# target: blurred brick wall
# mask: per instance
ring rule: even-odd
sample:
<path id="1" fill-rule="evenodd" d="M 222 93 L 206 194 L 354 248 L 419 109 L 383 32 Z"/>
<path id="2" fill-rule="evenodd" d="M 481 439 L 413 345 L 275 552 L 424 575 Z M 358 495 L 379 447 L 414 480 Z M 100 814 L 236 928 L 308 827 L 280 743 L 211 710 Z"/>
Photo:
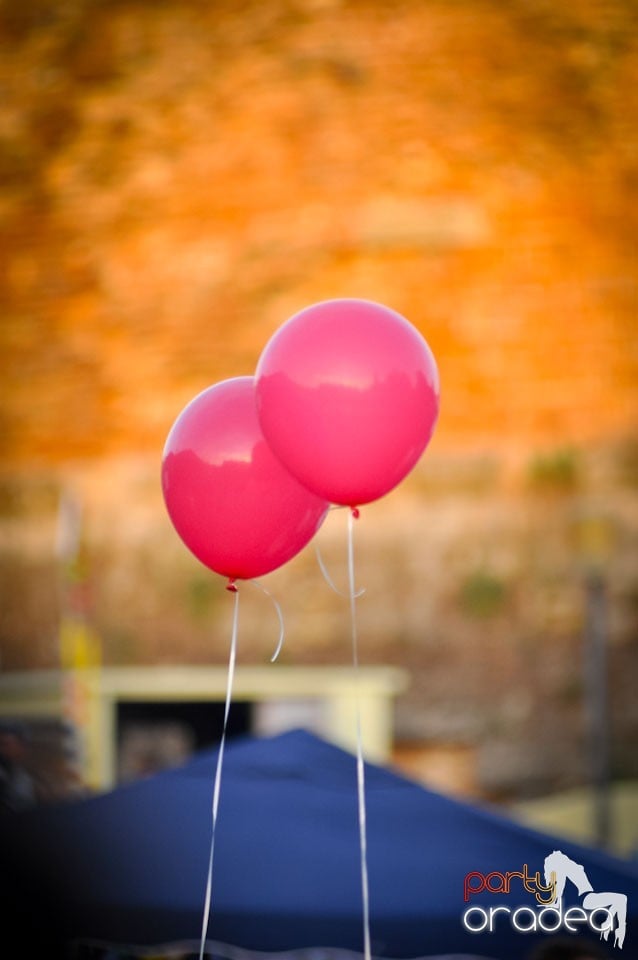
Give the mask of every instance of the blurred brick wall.
<path id="1" fill-rule="evenodd" d="M 636 428 L 638 353 L 635 325 L 638 51 L 636 6 L 617 0 L 563 4 L 469 0 L 423 4 L 318 0 L 241 4 L 196 2 L 51 4 L 5 0 L 2 9 L 1 100 L 3 256 L 1 351 L 5 382 L 2 421 L 4 455 L 12 461 L 49 461 L 121 451 L 157 450 L 181 405 L 210 381 L 252 371 L 268 335 L 295 310 L 325 296 L 352 295 L 381 300 L 406 314 L 428 337 L 441 363 L 444 407 L 436 442 L 440 449 L 589 441 L 620 436 Z"/>
<path id="2" fill-rule="evenodd" d="M 56 665 L 59 598 L 54 550 L 56 509 L 61 490 L 76 492 L 84 504 L 84 542 L 92 579 L 93 613 L 108 662 L 225 662 L 229 621 L 222 592 L 179 544 L 163 511 L 158 485 L 159 458 L 170 424 L 190 397 L 217 379 L 252 372 L 266 339 L 291 313 L 323 297 L 358 296 L 379 300 L 405 314 L 429 340 L 441 368 L 443 410 L 431 448 L 402 491 L 369 508 L 360 529 L 360 577 L 369 590 L 361 611 L 362 655 L 367 662 L 396 662 L 409 667 L 414 682 L 396 715 L 405 739 L 478 744 L 482 784 L 495 791 L 578 780 L 585 764 L 582 698 L 583 571 L 590 562 L 603 566 L 609 585 L 615 774 L 636 774 L 638 631 L 638 340 L 636 326 L 638 207 L 638 8 L 629 0 L 583 0 L 575 5 L 523 0 L 400 2 L 313 0 L 258 2 L 48 2 L 5 0 L 0 6 L 1 309 L 0 660 L 6 668 Z M 321 582 L 310 554 L 274 575 L 274 586 L 285 599 L 289 662 L 343 662 L 349 657 L 342 603 Z M 263 663 L 274 642 L 255 599 L 244 602 L 242 655 Z M 324 533 L 323 550 L 337 577 L 344 555 L 339 526 Z"/>

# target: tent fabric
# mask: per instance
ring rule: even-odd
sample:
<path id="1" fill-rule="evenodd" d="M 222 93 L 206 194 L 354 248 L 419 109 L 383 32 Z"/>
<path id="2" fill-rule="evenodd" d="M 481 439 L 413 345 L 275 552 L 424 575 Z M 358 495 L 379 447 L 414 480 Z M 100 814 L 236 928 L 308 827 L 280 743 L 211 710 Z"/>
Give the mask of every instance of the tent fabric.
<path id="1" fill-rule="evenodd" d="M 215 854 L 210 939 L 249 950 L 278 951 L 320 947 L 362 950 L 362 910 L 355 760 L 350 754 L 302 730 L 271 738 L 233 740 L 224 759 Z M 13 815 L 0 829 L 11 868 L 14 913 L 40 911 L 52 941 L 97 937 L 112 942 L 148 944 L 195 939 L 200 932 L 211 825 L 211 798 L 216 752 L 211 750 L 186 765 L 90 799 Z M 558 848 L 585 868 L 595 890 L 621 892 L 628 896 L 629 920 L 622 957 L 638 957 L 638 872 L 629 863 L 517 824 L 493 812 L 440 795 L 380 767 L 366 763 L 366 793 L 372 951 L 376 956 L 399 958 L 455 953 L 481 955 L 499 960 L 525 956 L 544 935 L 518 933 L 502 915 L 493 932 L 468 933 L 460 920 L 468 905 L 534 905 L 533 896 L 514 881 L 509 897 L 483 891 L 464 902 L 464 880 L 467 874 L 519 871 L 527 864 L 531 873 L 542 869 L 545 856 Z"/>
<path id="2" fill-rule="evenodd" d="M 199 960 L 201 941 L 181 942 L 143 947 L 127 944 L 113 944 L 91 941 L 84 941 L 75 943 L 72 960 Z M 335 948 L 311 948 L 272 953 L 246 950 L 232 945 L 212 942 L 208 939 L 204 954 L 204 960 L 361 960 L 361 953 Z M 421 958 L 419 960 L 491 960 L 477 955 L 446 954 Z"/>

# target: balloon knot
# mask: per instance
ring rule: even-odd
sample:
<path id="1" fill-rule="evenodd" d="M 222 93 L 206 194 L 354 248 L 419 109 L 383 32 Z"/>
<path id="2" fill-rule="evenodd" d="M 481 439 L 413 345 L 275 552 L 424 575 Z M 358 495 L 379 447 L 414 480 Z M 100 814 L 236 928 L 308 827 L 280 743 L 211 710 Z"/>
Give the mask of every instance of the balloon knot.
<path id="1" fill-rule="evenodd" d="M 238 592 L 238 588 L 235 582 L 234 578 L 230 578 L 226 586 L 226 588 L 229 592 L 233 593 L 237 593 Z"/>
<path id="2" fill-rule="evenodd" d="M 351 514 L 354 520 L 358 519 L 360 515 L 360 510 L 356 507 L 351 507 Z"/>

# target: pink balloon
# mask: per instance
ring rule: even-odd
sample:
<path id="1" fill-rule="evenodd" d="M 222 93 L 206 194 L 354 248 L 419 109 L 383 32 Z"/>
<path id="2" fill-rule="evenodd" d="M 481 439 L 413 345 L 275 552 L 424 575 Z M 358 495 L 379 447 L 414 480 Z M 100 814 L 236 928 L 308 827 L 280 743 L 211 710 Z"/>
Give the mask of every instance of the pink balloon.
<path id="1" fill-rule="evenodd" d="M 256 370 L 256 393 L 260 425 L 274 452 L 297 479 L 318 495 L 337 504 L 354 506 L 375 500 L 394 488 L 413 468 L 430 439 L 439 413 L 439 376 L 433 355 L 423 336 L 401 315 L 379 304 L 359 299 L 339 299 L 316 303 L 293 316 L 274 334 L 262 353 Z"/>
<path id="2" fill-rule="evenodd" d="M 193 554 L 210 569 L 229 578 L 252 578 L 272 571 L 290 559 L 304 547 L 319 527 L 328 509 L 327 503 L 301 485 L 282 465 L 269 448 L 260 429 L 256 412 L 253 377 L 240 377 L 221 382 L 203 391 L 190 402 L 177 418 L 166 441 L 162 465 L 162 488 L 169 515 L 180 537 Z"/>

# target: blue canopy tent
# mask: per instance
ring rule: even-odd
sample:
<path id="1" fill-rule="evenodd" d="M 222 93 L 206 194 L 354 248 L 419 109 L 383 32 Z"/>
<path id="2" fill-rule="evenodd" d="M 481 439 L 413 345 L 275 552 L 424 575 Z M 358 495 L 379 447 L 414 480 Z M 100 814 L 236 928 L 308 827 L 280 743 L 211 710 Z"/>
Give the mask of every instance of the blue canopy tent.
<path id="1" fill-rule="evenodd" d="M 50 957 L 53 943 L 87 937 L 117 942 L 147 944 L 198 938 L 200 932 L 210 834 L 212 781 L 216 754 L 209 751 L 185 766 L 83 801 L 47 807 L 5 818 L 0 829 L 6 860 L 4 898 L 18 927 L 46 915 Z M 235 740 L 228 746 L 224 762 L 215 857 L 210 939 L 255 950 L 276 951 L 315 946 L 362 949 L 362 908 L 355 761 L 349 754 L 305 732 L 296 731 L 272 738 Z M 548 934 L 514 930 L 506 910 L 494 918 L 493 931 L 469 932 L 461 922 L 465 909 L 501 905 L 539 907 L 518 876 L 511 879 L 509 893 L 498 892 L 499 876 L 490 878 L 493 891 L 477 889 L 490 872 L 543 872 L 543 859 L 557 847 L 584 868 L 595 890 L 627 894 L 629 920 L 622 954 L 608 942 L 609 954 L 638 958 L 638 872 L 629 864 L 596 851 L 527 829 L 489 811 L 441 796 L 380 767 L 366 765 L 371 932 L 373 954 L 395 958 L 457 953 L 507 959 L 526 956 L 534 943 Z M 576 888 L 566 885 L 566 903 L 579 904 Z M 480 927 L 482 914 L 475 909 L 470 926 Z M 582 922 L 578 935 L 595 936 Z"/>

